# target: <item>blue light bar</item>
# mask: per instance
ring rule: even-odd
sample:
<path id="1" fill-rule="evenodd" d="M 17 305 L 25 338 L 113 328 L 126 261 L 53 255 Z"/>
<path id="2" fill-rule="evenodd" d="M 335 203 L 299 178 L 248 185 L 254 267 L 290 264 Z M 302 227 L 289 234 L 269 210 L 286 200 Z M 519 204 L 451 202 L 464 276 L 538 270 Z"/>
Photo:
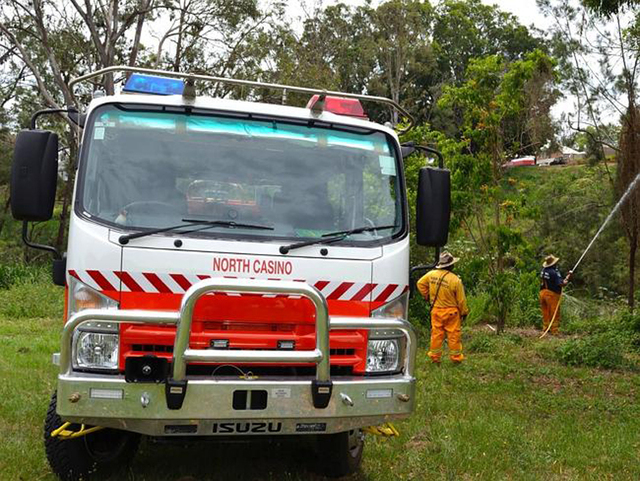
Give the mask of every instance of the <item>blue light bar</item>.
<path id="1" fill-rule="evenodd" d="M 140 93 L 160 95 L 182 95 L 184 88 L 184 83 L 181 79 L 177 79 L 140 74 L 135 73 L 130 76 L 122 90 L 123 92 Z"/>

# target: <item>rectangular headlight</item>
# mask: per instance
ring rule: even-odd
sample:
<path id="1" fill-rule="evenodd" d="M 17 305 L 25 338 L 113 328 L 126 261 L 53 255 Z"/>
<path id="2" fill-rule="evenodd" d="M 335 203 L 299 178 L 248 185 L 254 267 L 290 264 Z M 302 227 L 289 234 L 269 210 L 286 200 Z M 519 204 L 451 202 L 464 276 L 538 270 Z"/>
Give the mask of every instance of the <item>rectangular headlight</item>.
<path id="1" fill-rule="evenodd" d="M 76 369 L 113 372 L 118 370 L 119 348 L 119 334 L 116 332 L 109 332 L 104 329 L 95 331 L 91 330 L 83 325 L 74 334 L 72 347 L 73 357 L 73 368 Z"/>
<path id="2" fill-rule="evenodd" d="M 368 341 L 367 360 L 366 372 L 371 373 L 378 373 L 398 371 L 400 363 L 400 350 L 401 346 L 399 337 L 394 339 L 371 339 Z"/>

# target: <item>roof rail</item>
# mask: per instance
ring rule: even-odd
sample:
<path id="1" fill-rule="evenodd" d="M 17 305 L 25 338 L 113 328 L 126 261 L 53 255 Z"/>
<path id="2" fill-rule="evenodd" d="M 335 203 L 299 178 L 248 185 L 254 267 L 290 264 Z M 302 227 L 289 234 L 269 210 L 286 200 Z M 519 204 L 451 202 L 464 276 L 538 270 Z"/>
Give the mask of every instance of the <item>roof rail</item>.
<path id="1" fill-rule="evenodd" d="M 221 83 L 227 84 L 287 91 L 311 94 L 318 94 L 322 96 L 336 96 L 380 103 L 390 106 L 399 113 L 407 118 L 409 122 L 408 126 L 398 131 L 401 134 L 406 133 L 413 128 L 415 122 L 413 116 L 397 103 L 390 99 L 384 97 L 325 90 L 279 84 L 234 79 L 197 74 L 176 72 L 143 68 L 127 66 L 111 66 L 99 70 L 79 77 L 74 78 L 69 82 L 69 87 L 72 92 L 75 85 L 81 82 L 113 72 L 121 72 L 140 73 L 180 78 L 184 79 L 191 83 L 196 80 Z"/>

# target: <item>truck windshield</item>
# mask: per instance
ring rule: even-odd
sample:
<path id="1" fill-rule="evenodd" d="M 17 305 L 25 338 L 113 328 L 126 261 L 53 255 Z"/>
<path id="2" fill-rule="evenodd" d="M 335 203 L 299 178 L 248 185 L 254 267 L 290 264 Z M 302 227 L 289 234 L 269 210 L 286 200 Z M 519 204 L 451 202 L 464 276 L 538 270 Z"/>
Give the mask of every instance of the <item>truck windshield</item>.
<path id="1" fill-rule="evenodd" d="M 363 129 L 317 127 L 271 120 L 253 120 L 248 116 L 226 117 L 200 112 L 187 113 L 178 108 L 156 108 L 149 110 L 107 104 L 95 112 L 84 138 L 85 150 L 78 196 L 80 212 L 109 225 L 118 226 L 123 230 L 154 229 L 180 224 L 185 219 L 233 221 L 239 224 L 257 224 L 273 227 L 267 230 L 213 227 L 192 232 L 192 236 L 280 238 L 317 238 L 326 233 L 368 226 L 396 226 L 385 230 L 365 230 L 347 238 L 347 242 L 369 242 L 391 237 L 403 229 L 401 189 L 396 155 L 388 137 L 382 132 Z"/>

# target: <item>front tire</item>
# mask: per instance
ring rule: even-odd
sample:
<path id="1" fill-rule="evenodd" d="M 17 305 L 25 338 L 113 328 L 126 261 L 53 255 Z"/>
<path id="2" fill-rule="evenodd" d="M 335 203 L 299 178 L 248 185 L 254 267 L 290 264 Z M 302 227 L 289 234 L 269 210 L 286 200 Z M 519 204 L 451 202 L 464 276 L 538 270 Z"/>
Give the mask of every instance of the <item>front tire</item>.
<path id="1" fill-rule="evenodd" d="M 364 448 L 364 435 L 360 429 L 333 434 L 322 435 L 318 437 L 318 454 L 319 470 L 326 476 L 332 478 L 338 478 L 355 473 L 359 468 L 361 464 Z"/>
<path id="2" fill-rule="evenodd" d="M 50 466 L 55 475 L 61 479 L 67 481 L 87 479 L 94 473 L 102 473 L 116 470 L 128 464 L 134 457 L 140 441 L 140 434 L 107 428 L 88 435 L 73 439 L 64 440 L 57 437 L 51 438 L 51 432 L 60 427 L 63 423 L 56 410 L 57 402 L 57 393 L 53 392 L 44 424 L 44 441 L 46 455 Z M 69 429 L 77 430 L 80 426 L 72 424 Z"/>

